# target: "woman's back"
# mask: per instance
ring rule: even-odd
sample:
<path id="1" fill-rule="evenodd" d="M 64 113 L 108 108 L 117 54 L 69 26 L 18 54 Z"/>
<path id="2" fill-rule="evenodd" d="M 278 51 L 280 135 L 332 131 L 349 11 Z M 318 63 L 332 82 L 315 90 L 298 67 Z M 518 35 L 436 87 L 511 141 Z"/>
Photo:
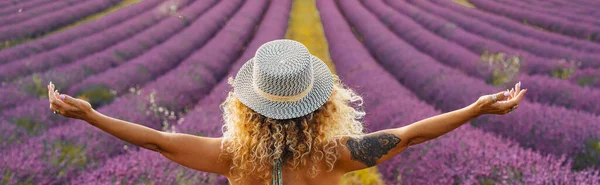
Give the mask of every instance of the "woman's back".
<path id="1" fill-rule="evenodd" d="M 336 170 L 330 171 L 322 171 L 315 176 L 317 177 L 311 178 L 308 175 L 308 168 L 300 168 L 295 170 L 291 170 L 289 165 L 284 165 L 282 171 L 282 176 L 283 184 L 288 185 L 305 185 L 326 184 L 330 184 L 334 185 L 339 184 L 342 177 L 345 173 Z M 245 176 L 242 184 L 242 181 L 234 182 L 233 179 L 228 179 L 231 185 L 262 185 L 263 181 L 260 179 L 254 177 L 256 176 Z M 326 168 L 324 164 L 320 164 L 320 168 Z"/>

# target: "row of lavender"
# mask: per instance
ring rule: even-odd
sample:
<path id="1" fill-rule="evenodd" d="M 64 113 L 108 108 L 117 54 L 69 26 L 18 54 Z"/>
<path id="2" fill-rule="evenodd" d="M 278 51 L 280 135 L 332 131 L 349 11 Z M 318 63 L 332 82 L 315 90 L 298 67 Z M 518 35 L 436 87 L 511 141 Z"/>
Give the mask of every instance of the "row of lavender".
<path id="1" fill-rule="evenodd" d="M 500 15 L 497 15 L 462 6 L 455 3 L 442 0 L 429 0 L 434 3 L 440 5 L 453 11 L 476 19 L 480 21 L 486 22 L 498 29 L 502 29 L 511 32 L 517 33 L 527 37 L 549 42 L 565 46 L 582 51 L 591 52 L 598 52 L 600 47 L 598 44 L 583 40 L 575 39 L 574 38 L 556 33 L 549 32 L 541 30 L 528 26 L 524 26 L 520 23 L 504 17 Z M 435 11 L 430 13 L 436 13 Z"/>
<path id="2" fill-rule="evenodd" d="M 592 15 L 600 15 L 597 11 L 594 10 L 593 6 L 590 6 L 580 2 L 574 1 L 551 0 L 525 0 L 525 1 L 530 3 L 535 6 L 545 7 L 543 8 L 558 10 L 567 11 L 579 14 Z"/>
<path id="3" fill-rule="evenodd" d="M 29 11 L 30 9 L 34 9 L 39 6 L 47 4 L 51 2 L 55 2 L 52 0 L 33 0 L 29 1 L 21 0 L 15 0 L 13 5 L 12 3 L 11 5 L 11 1 L 2 1 L 0 4 L 1 8 L 0 9 L 0 16 L 4 16 L 13 14 L 23 12 Z"/>
<path id="4" fill-rule="evenodd" d="M 78 26 L 67 30 L 44 37 L 37 40 L 18 45 L 13 47 L 0 50 L 0 64 L 4 64 L 23 58 L 56 48 L 57 47 L 67 44 L 77 39 L 82 38 L 107 29 L 120 24 L 124 21 L 128 20 L 152 8 L 154 8 L 163 1 L 155 0 L 146 0 L 134 5 L 128 6 L 125 10 L 112 13 L 101 18 Z"/>
<path id="5" fill-rule="evenodd" d="M 549 16 L 537 13 L 529 9 L 515 8 L 513 5 L 509 5 L 493 1 L 475 0 L 468 1 L 473 4 L 478 8 L 501 15 L 503 15 L 517 21 L 521 22 L 521 21 L 538 26 L 551 31 L 579 38 L 597 42 L 600 42 L 600 26 L 587 24 L 582 24 L 578 22 L 574 22 L 565 18 Z"/>
<path id="6" fill-rule="evenodd" d="M 0 17 L 0 25 L 4 26 L 7 25 L 16 23 L 27 20 L 33 18 L 37 16 L 42 16 L 45 14 L 72 6 L 82 2 L 78 0 L 66 0 L 64 1 L 57 1 L 53 3 L 50 3 L 34 7 L 24 12 L 20 8 L 21 12 L 17 11 L 10 15 Z"/>
<path id="7" fill-rule="evenodd" d="M 600 48 L 600 44 L 579 40 L 558 34 L 539 30 L 528 26 L 524 26 L 516 22 L 506 18 L 492 14 L 457 5 L 457 4 L 443 0 L 430 0 L 434 3 L 429 3 L 429 1 L 414 2 L 415 6 L 422 8 L 441 17 L 449 19 L 454 22 L 464 22 L 462 21 L 456 21 L 460 19 L 474 21 L 473 17 L 494 27 L 483 31 L 472 30 L 473 37 L 477 34 L 481 34 L 485 37 L 495 38 L 494 34 L 486 34 L 487 32 L 495 30 L 503 30 L 532 39 L 536 39 L 540 41 L 546 42 L 556 45 L 561 45 L 581 51 L 592 52 L 598 53 L 599 52 L 596 48 Z M 574 84 L 582 86 L 600 87 L 600 70 L 592 68 L 582 69 L 577 69 L 578 66 L 572 67 L 568 67 L 564 70 L 538 65 L 527 69 L 534 69 L 539 73 L 547 73 L 548 69 L 551 69 L 554 75 L 562 75 Z M 537 62 L 540 60 L 527 56 L 523 56 L 527 61 L 526 63 L 540 64 L 545 61 Z M 461 37 L 468 37 L 470 34 L 462 34 L 460 29 L 456 29 L 452 34 L 457 34 Z M 520 53 L 505 51 L 496 47 L 489 47 L 495 50 L 508 53 L 512 55 L 517 55 Z M 468 43 L 471 38 L 463 40 L 459 39 L 454 39 L 456 43 L 466 42 Z M 556 60 L 546 60 L 545 62 L 553 61 L 556 62 Z M 505 42 L 502 39 L 497 42 Z M 479 46 L 476 42 L 473 46 Z M 568 71 L 565 73 L 559 73 L 562 71 Z M 446 33 L 441 30 L 440 33 Z"/>
<path id="8" fill-rule="evenodd" d="M 0 27 L 0 42 L 9 41 L 29 38 L 49 32 L 59 27 L 67 25 L 76 21 L 82 17 L 85 17 L 104 10 L 121 1 L 122 0 L 91 0 L 63 9 L 47 14 L 43 16 L 21 22 L 8 26 Z"/>
<path id="9" fill-rule="evenodd" d="M 167 13 L 160 12 L 160 8 L 153 11 L 147 11 L 116 26 L 98 33 L 82 38 L 70 43 L 46 52 L 39 53 L 35 55 L 10 62 L 0 66 L 0 79 L 5 79 L 2 81 L 6 81 L 36 72 L 47 70 L 51 67 L 56 67 L 70 63 L 76 60 L 107 48 L 140 32 L 154 25 L 168 17 Z M 191 0 L 183 0 L 178 4 L 165 4 L 162 6 L 186 6 Z"/>
<path id="10" fill-rule="evenodd" d="M 494 0 L 500 3 L 509 4 L 513 7 L 520 9 L 526 9 L 530 11 L 534 11 L 540 13 L 545 16 L 553 17 L 564 18 L 571 21 L 577 21 L 578 24 L 600 26 L 600 20 L 595 17 L 591 15 L 583 14 L 574 12 L 567 9 L 559 10 L 536 6 L 531 6 L 531 4 L 526 2 L 510 0 Z"/>
<path id="11" fill-rule="evenodd" d="M 36 84 L 36 80 L 47 82 L 50 77 L 62 88 L 69 88 L 72 84 L 82 80 L 81 76 L 88 76 L 103 71 L 107 68 L 116 66 L 138 56 L 142 53 L 167 39 L 185 27 L 187 22 L 176 18 L 164 19 L 168 16 L 153 17 L 148 15 L 156 14 L 157 9 L 152 9 L 118 26 L 114 26 L 107 30 L 62 46 L 58 48 L 0 66 L 0 71 L 6 71 L 5 77 L 11 74 L 22 79 L 5 83 L 0 90 L 0 95 L 13 97 L 12 99 L 0 103 L 0 107 L 5 109 L 15 104 L 36 96 L 44 96 L 45 89 L 40 84 Z M 209 7 L 214 3 L 198 4 L 186 9 L 181 12 L 189 19 L 194 20 Z M 189 0 L 183 0 L 178 6 L 186 6 Z M 40 71 L 31 75 L 31 72 Z M 101 40 L 103 44 L 96 42 Z"/>
<path id="12" fill-rule="evenodd" d="M 366 6 L 400 37 L 422 52 L 427 53 L 442 63 L 464 70 L 469 75 L 486 80 L 488 83 L 501 85 L 507 82 L 513 82 L 517 79 L 528 81 L 536 90 L 529 97 L 538 102 L 564 106 L 569 108 L 587 111 L 593 114 L 600 114 L 600 89 L 585 88 L 559 79 L 536 75 L 532 76 L 525 74 L 518 75 L 517 70 L 513 74 L 499 70 L 485 62 L 476 63 L 480 58 L 480 50 L 469 41 L 479 42 L 478 47 L 483 47 L 494 50 L 518 52 L 493 41 L 464 32 L 457 27 L 450 27 L 445 30 L 433 29 L 438 26 L 442 27 L 448 23 L 430 15 L 409 4 L 398 0 L 391 3 L 399 12 L 394 10 L 380 0 L 365 1 Z M 527 58 L 521 70 L 532 73 L 542 71 L 540 66 L 544 66 L 549 69 L 554 69 L 562 66 L 533 58 L 537 57 L 526 53 Z M 446 40 L 432 31 L 445 32 Z M 418 17 L 417 23 L 401 13 L 414 17 Z M 585 99 L 579 98 L 583 96 L 590 97 Z M 427 28 L 420 26 L 425 24 Z M 531 81 L 527 79 L 539 79 Z M 471 37 L 474 39 L 464 39 Z"/>
<path id="13" fill-rule="evenodd" d="M 224 176 L 219 176 L 218 182 L 213 182 L 216 176 L 186 168 L 166 159 L 159 154 L 148 150 L 139 150 L 113 158 L 100 167 L 96 170 L 87 172 L 72 182 L 74 184 L 92 181 L 102 184 L 112 184 L 113 179 L 128 184 L 139 182 L 144 182 L 158 184 L 183 184 L 187 183 L 206 184 L 226 184 Z M 175 131 L 209 137 L 220 137 L 222 133 L 221 131 L 222 121 L 221 112 L 219 105 L 225 98 L 228 92 L 231 88 L 226 79 L 222 79 L 217 86 L 190 111 L 181 123 L 175 124 Z M 242 56 L 233 64 L 227 76 L 234 76 L 237 71 L 247 60 L 253 56 L 257 48 L 264 43 L 273 40 L 283 38 L 287 27 L 291 0 L 283 1 L 271 1 L 268 9 L 252 41 L 248 46 Z"/>
<path id="14" fill-rule="evenodd" d="M 461 71 L 441 64 L 432 57 L 422 53 L 387 29 L 373 14 L 364 9 L 360 3 L 352 1 L 345 1 L 341 4 L 353 3 L 346 14 L 357 30 L 364 38 L 365 43 L 374 55 L 378 57 L 379 61 L 407 87 L 417 94 L 422 99 L 445 111 L 451 111 L 472 103 L 474 97 L 504 90 L 487 84 L 481 79 L 470 77 Z M 574 160 L 575 168 L 582 168 L 599 165 L 598 160 L 600 153 L 596 150 L 600 131 L 600 125 L 590 123 L 596 123 L 600 121 L 599 117 L 582 112 L 551 106 L 532 103 L 526 99 L 521 104 L 522 109 L 506 116 L 498 117 L 481 117 L 473 121 L 472 123 L 485 130 L 513 139 L 525 147 L 534 149 L 544 154 L 566 155 Z M 469 87 L 468 89 L 455 87 Z"/>
<path id="15" fill-rule="evenodd" d="M 522 50 L 526 57 L 533 57 L 530 55 L 535 55 L 546 58 L 527 58 L 528 60 L 539 61 L 555 61 L 559 59 L 564 60 L 575 60 L 583 63 L 577 68 L 597 67 L 598 54 L 594 51 L 590 52 L 579 51 L 586 49 L 581 48 L 573 50 L 572 46 L 559 44 L 555 44 L 545 41 L 544 38 L 531 38 L 528 34 L 527 36 L 512 32 L 510 30 L 500 29 L 492 23 L 471 18 L 471 16 L 466 16 L 444 8 L 443 7 L 427 1 L 408 1 L 413 4 L 413 9 L 409 10 L 404 9 L 404 12 L 411 12 L 409 15 L 415 19 L 421 19 L 428 22 L 437 21 L 448 22 L 445 24 L 455 24 L 469 33 L 478 35 L 489 39 L 510 47 Z M 592 49 L 600 47 L 600 45 L 590 43 L 585 48 Z M 428 15 L 426 18 L 416 18 L 422 14 Z M 400 3 L 407 4 L 402 1 L 390 2 L 392 4 Z M 525 27 L 521 25 L 514 25 L 516 26 Z M 571 38 L 570 41 L 576 40 Z M 421 10 L 420 9 L 426 10 L 426 12 Z M 497 48 L 490 48 L 495 50 Z"/>
<path id="16" fill-rule="evenodd" d="M 4 139 L 2 145 L 11 145 L 15 142 L 22 142 L 28 138 L 39 134 L 50 128 L 64 123 L 64 119 L 58 119 L 43 106 L 48 102 L 43 98 L 47 90 L 41 86 L 51 80 L 61 88 L 60 92 L 68 91 L 70 87 L 83 83 L 86 78 L 100 78 L 126 74 L 123 70 L 116 70 L 121 67 L 131 68 L 159 57 L 159 53 L 148 52 L 148 50 L 153 51 L 167 50 L 178 56 L 162 62 L 170 62 L 166 66 L 156 69 L 157 73 L 168 70 L 182 60 L 179 56 L 185 56 L 208 40 L 219 28 L 215 26 L 198 29 L 190 26 L 188 22 L 175 17 L 171 17 L 104 51 L 97 53 L 68 65 L 55 67 L 42 74 L 33 74 L 16 83 L 10 83 L 0 88 L 0 94 L 12 98 L 2 102 L 5 109 L 2 113 L 2 117 L 7 120 L 0 120 L 0 124 L 17 124 L 21 127 L 1 127 L 12 134 L 5 136 L 13 139 Z M 194 3 L 180 12 L 194 22 L 208 22 L 222 19 L 218 14 L 208 17 L 198 18 L 210 8 L 215 5 L 217 1 L 203 1 Z M 96 92 L 103 92 L 113 89 L 118 85 L 129 85 L 144 84 L 154 78 L 138 79 L 124 78 L 107 85 L 102 89 L 95 88 Z M 112 90 L 116 93 L 106 95 L 101 93 L 85 94 L 87 98 L 96 101 L 103 100 L 107 103 L 123 93 Z M 183 41 L 190 41 L 196 45 L 191 46 L 177 50 L 173 50 L 174 46 Z M 204 32 L 204 36 L 198 36 L 187 39 L 193 31 Z M 144 75 L 144 71 L 136 71 L 128 74 L 135 75 Z M 26 102 L 12 108 L 7 108 L 20 102 Z M 114 53 L 121 53 L 121 55 L 114 55 Z M 183 30 L 188 30 L 186 35 Z M 95 107 L 101 106 L 95 103 Z M 38 100 L 37 96 L 43 97 Z M 82 94 L 71 94 L 78 96 Z M 188 3 L 188 0 L 181 3 Z"/>
<path id="17" fill-rule="evenodd" d="M 492 24 L 465 16 L 443 8 L 435 8 L 432 4 L 427 1 L 408 1 L 432 13 L 445 18 L 455 24 L 468 31 L 497 41 L 510 47 L 523 50 L 542 57 L 571 60 L 575 60 L 581 62 L 580 68 L 593 67 L 598 67 L 600 64 L 600 55 L 596 52 L 583 52 L 566 46 L 558 45 L 554 45 L 542 40 L 530 38 L 501 29 L 496 29 Z M 404 1 L 396 1 L 400 3 Z"/>
<path id="18" fill-rule="evenodd" d="M 600 177 L 592 172 L 571 172 L 569 164 L 562 166 L 561 163 L 566 159 L 549 156 L 543 156 L 530 150 L 518 147 L 511 141 L 499 138 L 489 133 L 485 133 L 468 125 L 464 126 L 437 139 L 410 148 L 396 157 L 380 166 L 380 171 L 388 184 L 463 184 L 490 183 L 507 184 L 590 183 L 596 183 Z M 336 63 L 336 68 L 343 82 L 363 95 L 367 113 L 366 120 L 370 130 L 379 130 L 399 127 L 441 113 L 431 106 L 419 100 L 417 95 L 411 92 L 412 89 L 403 87 L 398 81 L 371 57 L 368 50 L 358 41 L 336 6 L 333 0 L 318 1 L 318 6 L 323 20 L 324 28 L 329 43 L 331 56 Z M 400 45 L 386 41 L 389 34 L 376 38 L 372 37 L 388 30 L 372 26 L 369 22 L 377 22 L 373 15 L 369 15 L 367 10 L 356 0 L 343 0 L 338 2 L 346 17 L 364 37 L 364 41 L 371 40 L 389 43 L 372 49 L 398 53 L 405 55 L 411 55 L 411 51 L 403 52 L 386 48 Z M 383 87 L 387 88 L 383 91 L 377 90 Z"/>
<path id="19" fill-rule="evenodd" d="M 29 2 L 32 0 L 6 0 L 8 1 L 4 1 L 0 2 L 0 5 L 4 7 L 8 7 L 16 5 L 20 5 L 20 4 Z"/>
<path id="20" fill-rule="evenodd" d="M 184 110 L 210 91 L 218 79 L 223 76 L 228 67 L 243 47 L 244 40 L 248 40 L 264 9 L 264 3 L 250 1 L 243 6 L 235 16 L 231 16 L 244 4 L 239 0 L 230 0 L 220 2 L 199 19 L 190 25 L 191 29 L 187 29 L 181 33 L 188 39 L 195 37 L 206 38 L 202 35 L 212 35 L 206 29 L 213 29 L 225 26 L 217 35 L 203 47 L 197 50 L 174 69 L 163 75 L 155 74 L 160 77 L 137 92 L 120 97 L 109 105 L 97 110 L 110 116 L 146 125 L 156 129 L 163 127 L 164 121 L 168 121 L 174 116 L 180 116 Z M 107 159 L 126 152 L 122 147 L 125 143 L 80 121 L 72 121 L 64 125 L 53 128 L 45 132 L 41 136 L 30 139 L 22 145 L 10 147 L 4 155 L 2 172 L 11 178 L 13 182 L 27 180 L 35 182 L 54 183 L 64 182 L 75 177 L 79 174 L 103 164 Z M 192 39 L 187 41 L 198 43 L 202 41 Z M 233 17 L 226 25 L 226 17 Z M 182 39 L 178 43 L 187 43 Z M 197 48 L 192 45 L 185 48 Z"/>

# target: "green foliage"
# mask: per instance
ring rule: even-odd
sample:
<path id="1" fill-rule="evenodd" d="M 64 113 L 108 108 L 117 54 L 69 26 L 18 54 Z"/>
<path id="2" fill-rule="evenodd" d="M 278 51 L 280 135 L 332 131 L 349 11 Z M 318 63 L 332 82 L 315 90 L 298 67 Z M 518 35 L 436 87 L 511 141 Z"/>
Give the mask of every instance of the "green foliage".
<path id="1" fill-rule="evenodd" d="M 26 92 L 32 95 L 39 96 L 37 97 L 43 98 L 47 98 L 48 96 L 48 90 L 44 83 L 43 85 L 42 83 L 42 79 L 41 79 L 38 74 L 34 74 L 33 73 L 32 78 L 33 83 L 24 83 L 23 86 Z"/>
<path id="2" fill-rule="evenodd" d="M 575 71 L 575 69 L 574 68 L 566 67 L 560 67 L 553 70 L 552 69 L 551 76 L 553 77 L 561 79 L 567 79 L 573 75 Z"/>
<path id="3" fill-rule="evenodd" d="M 47 125 L 37 120 L 30 118 L 18 118 L 13 121 L 13 123 L 16 125 L 25 129 L 29 135 L 38 135 L 45 131 L 47 127 Z"/>
<path id="4" fill-rule="evenodd" d="M 113 55 L 118 59 L 122 61 L 126 61 L 130 58 L 129 57 L 126 53 L 119 51 L 114 51 Z"/>
<path id="5" fill-rule="evenodd" d="M 598 167 L 598 159 L 600 159 L 600 141 L 599 139 L 595 139 L 589 138 L 591 139 L 587 139 L 585 143 L 585 147 L 582 152 L 576 155 L 574 160 L 573 161 L 573 169 L 577 171 L 583 170 L 592 167 Z"/>
<path id="6" fill-rule="evenodd" d="M 51 162 L 51 164 L 60 169 L 59 173 L 57 174 L 57 178 L 63 177 L 63 176 L 67 175 L 68 171 L 66 171 L 68 167 L 74 167 L 72 166 L 81 167 L 86 167 L 87 156 L 85 150 L 85 145 L 80 145 L 70 141 L 56 141 L 51 144 L 51 156 L 47 160 Z"/>
<path id="7" fill-rule="evenodd" d="M 506 167 L 492 167 L 492 171 L 489 175 L 481 177 L 478 178 L 479 183 L 483 185 L 491 185 L 508 183 L 509 184 L 522 184 L 524 183 L 522 178 L 523 174 L 518 168 L 509 166 L 504 166 Z"/>
<path id="8" fill-rule="evenodd" d="M 105 86 L 93 86 L 87 88 L 78 94 L 79 97 L 86 100 L 91 103 L 93 107 L 96 107 L 111 103 L 116 97 L 116 93 L 115 93 Z"/>
<path id="9" fill-rule="evenodd" d="M 4 173 L 3 180 L 0 180 L 0 183 L 3 184 L 9 184 L 11 181 L 11 177 L 15 176 L 15 173 L 8 169 L 6 169 L 6 171 Z M 33 176 L 31 176 L 29 177 L 24 179 L 20 179 L 15 185 L 33 185 L 35 184 L 32 179 Z"/>
<path id="10" fill-rule="evenodd" d="M 519 56 L 515 56 L 505 57 L 505 53 L 492 53 L 488 51 L 484 51 L 481 55 L 481 62 L 487 64 L 489 68 L 493 69 L 492 75 L 486 78 L 486 83 L 496 86 L 502 86 L 505 84 L 510 82 L 517 76 L 521 66 L 521 59 Z"/>
<path id="11" fill-rule="evenodd" d="M 559 61 L 558 62 L 561 67 L 559 67 L 553 70 L 550 75 L 551 76 L 555 78 L 563 79 L 567 79 L 571 77 L 576 71 L 579 67 L 581 65 L 580 62 L 574 61 L 573 60 L 569 61 L 563 59 Z"/>
<path id="12" fill-rule="evenodd" d="M 582 86 L 586 86 L 595 82 L 596 78 L 595 77 L 587 76 L 585 77 L 580 77 L 577 79 L 578 85 Z"/>

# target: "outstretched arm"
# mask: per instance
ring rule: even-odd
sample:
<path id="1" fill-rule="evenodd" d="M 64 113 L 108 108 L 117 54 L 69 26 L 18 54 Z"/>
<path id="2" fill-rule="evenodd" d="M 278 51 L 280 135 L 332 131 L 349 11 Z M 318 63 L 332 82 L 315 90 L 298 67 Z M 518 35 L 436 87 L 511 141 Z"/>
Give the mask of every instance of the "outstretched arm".
<path id="1" fill-rule="evenodd" d="M 524 95 L 527 90 L 520 91 L 520 83 L 517 83 L 516 90 L 510 91 L 505 91 L 495 94 L 497 101 L 493 100 L 492 95 L 481 96 L 478 101 L 464 108 L 431 117 L 399 128 L 382 130 L 365 135 L 359 138 L 346 137 L 341 140 L 342 145 L 340 147 L 342 156 L 337 163 L 337 168 L 345 172 L 357 170 L 377 165 L 393 157 L 403 151 L 410 146 L 434 139 L 455 129 L 472 119 L 484 114 L 505 114 L 513 110 L 512 107 L 516 107 Z M 507 101 L 500 101 L 507 99 Z"/>
<path id="2" fill-rule="evenodd" d="M 164 156 L 182 165 L 202 171 L 227 175 L 229 168 L 228 159 L 223 162 L 218 160 L 220 153 L 221 138 L 211 138 L 179 133 L 171 133 L 159 131 L 145 126 L 117 119 L 104 115 L 93 109 L 89 103 L 83 100 L 74 98 L 68 95 L 60 94 L 54 90 L 53 84 L 48 85 L 49 91 L 50 109 L 54 110 L 58 113 L 64 116 L 83 120 L 96 127 L 122 140 L 147 149 L 161 153 Z"/>

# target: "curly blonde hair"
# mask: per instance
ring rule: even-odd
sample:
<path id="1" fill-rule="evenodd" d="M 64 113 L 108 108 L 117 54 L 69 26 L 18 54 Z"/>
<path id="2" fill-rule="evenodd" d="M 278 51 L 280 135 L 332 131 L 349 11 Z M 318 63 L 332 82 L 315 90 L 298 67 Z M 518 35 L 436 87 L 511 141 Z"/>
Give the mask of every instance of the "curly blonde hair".
<path id="1" fill-rule="evenodd" d="M 236 174 L 233 181 L 240 181 L 247 175 L 251 175 L 263 180 L 267 185 L 271 179 L 271 172 L 274 159 L 281 159 L 293 169 L 310 166 L 308 176 L 313 178 L 322 170 L 317 166 L 322 160 L 327 165 L 328 171 L 332 170 L 335 163 L 340 155 L 336 149 L 341 135 L 354 136 L 364 135 L 363 126 L 361 121 L 365 114 L 362 110 L 362 98 L 349 88 L 340 83 L 338 77 L 334 75 L 334 85 L 332 93 L 326 103 L 312 113 L 298 118 L 282 120 L 271 119 L 257 113 L 245 105 L 236 98 L 233 92 L 229 92 L 227 99 L 220 105 L 224 112 L 223 139 L 221 146 L 224 155 L 228 155 L 232 162 L 230 169 L 230 174 Z"/>

